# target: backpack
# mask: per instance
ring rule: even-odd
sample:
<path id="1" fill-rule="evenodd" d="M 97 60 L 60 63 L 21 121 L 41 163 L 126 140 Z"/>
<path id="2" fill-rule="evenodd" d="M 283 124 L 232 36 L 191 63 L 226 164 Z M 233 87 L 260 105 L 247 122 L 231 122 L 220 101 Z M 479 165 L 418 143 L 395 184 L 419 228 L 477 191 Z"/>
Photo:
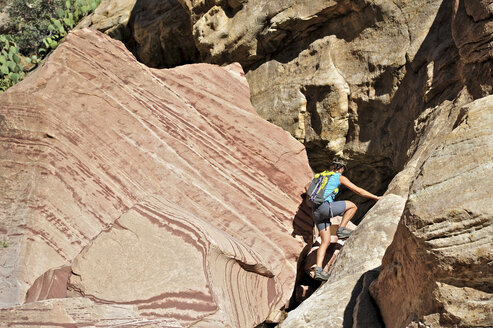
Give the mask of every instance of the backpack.
<path id="1" fill-rule="evenodd" d="M 318 205 L 322 204 L 324 200 L 324 196 L 326 188 L 330 179 L 336 172 L 330 171 L 324 171 L 315 175 L 308 188 L 307 193 L 307 200 L 313 204 L 311 205 Z M 338 187 L 332 191 L 330 195 L 338 192 Z"/>

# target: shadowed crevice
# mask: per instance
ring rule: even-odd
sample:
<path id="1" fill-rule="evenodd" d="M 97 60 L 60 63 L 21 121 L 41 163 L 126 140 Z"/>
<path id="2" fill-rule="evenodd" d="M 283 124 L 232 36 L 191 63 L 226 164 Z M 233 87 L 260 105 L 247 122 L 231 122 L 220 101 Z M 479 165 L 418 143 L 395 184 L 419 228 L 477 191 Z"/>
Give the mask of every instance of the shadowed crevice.
<path id="1" fill-rule="evenodd" d="M 380 266 L 364 273 L 359 279 L 353 289 L 349 303 L 348 303 L 344 312 L 343 324 L 343 328 L 384 328 L 385 326 L 378 307 L 376 303 L 370 294 L 369 287 L 372 282 L 377 279 L 380 272 Z"/>

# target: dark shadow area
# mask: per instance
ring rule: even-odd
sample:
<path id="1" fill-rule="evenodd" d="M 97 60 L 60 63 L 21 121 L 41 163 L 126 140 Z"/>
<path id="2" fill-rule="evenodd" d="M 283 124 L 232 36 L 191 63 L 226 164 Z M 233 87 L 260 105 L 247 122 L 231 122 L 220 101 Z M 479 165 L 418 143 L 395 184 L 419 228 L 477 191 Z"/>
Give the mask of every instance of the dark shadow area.
<path id="1" fill-rule="evenodd" d="M 302 301 L 310 296 L 322 283 L 312 278 L 305 272 L 304 267 L 304 260 L 311 250 L 312 244 L 310 243 L 305 246 L 299 256 L 297 266 L 297 271 L 294 288 L 286 310 L 288 312 L 296 308 Z"/>
<path id="2" fill-rule="evenodd" d="M 318 173 L 323 171 L 327 169 L 331 163 L 331 159 L 335 157 L 336 153 L 329 150 L 327 146 L 329 142 L 328 140 L 318 139 L 314 139 L 316 140 L 306 141 L 304 144 L 307 151 L 307 155 L 309 164 L 313 171 Z"/>
<path id="3" fill-rule="evenodd" d="M 379 161 L 374 158 L 363 158 L 355 157 L 354 161 L 349 161 L 347 171 L 343 172 L 347 178 L 358 186 L 363 188 L 379 196 L 383 195 L 397 172 L 390 169 L 391 165 L 389 158 L 381 158 Z M 347 188 L 342 186 L 339 194 L 337 195 L 336 200 L 348 200 L 354 202 L 358 207 L 357 211 L 351 221 L 352 222 L 357 225 L 360 223 L 364 216 L 376 202 L 373 200 L 359 196 Z"/>
<path id="4" fill-rule="evenodd" d="M 322 119 L 319 111 L 319 107 L 322 107 L 321 111 L 325 109 L 320 105 L 324 100 L 326 96 L 331 90 L 331 86 L 304 86 L 301 90 L 307 101 L 306 108 L 309 114 L 310 114 L 311 126 L 315 133 L 319 136 L 322 132 Z"/>
<path id="5" fill-rule="evenodd" d="M 385 326 L 378 307 L 376 303 L 370 294 L 369 287 L 372 282 L 377 279 L 380 272 L 380 266 L 364 273 L 357 282 L 352 292 L 350 300 L 344 312 L 343 324 L 343 328 L 384 328 Z"/>
<path id="6" fill-rule="evenodd" d="M 264 322 L 258 325 L 254 327 L 256 328 L 274 328 L 279 324 L 275 323 L 268 323 Z"/>
<path id="7" fill-rule="evenodd" d="M 137 60 L 145 64 L 150 67 L 159 68 L 169 68 L 186 64 L 201 62 L 201 57 L 199 52 L 195 45 L 190 18 L 188 14 L 177 0 L 165 0 L 158 3 L 152 0 L 137 0 L 132 11 L 122 40 L 126 46 L 135 56 Z"/>
<path id="8" fill-rule="evenodd" d="M 243 4 L 239 1 L 235 0 L 235 1 L 222 2 L 219 4 L 228 18 L 232 18 L 243 8 Z"/>
<path id="9" fill-rule="evenodd" d="M 303 193 L 300 197 L 300 204 L 293 220 L 293 229 L 292 236 L 300 236 L 303 238 L 304 242 L 310 245 L 312 244 L 313 232 L 313 227 L 312 210 L 311 206 L 307 203 L 306 198 L 306 193 Z"/>

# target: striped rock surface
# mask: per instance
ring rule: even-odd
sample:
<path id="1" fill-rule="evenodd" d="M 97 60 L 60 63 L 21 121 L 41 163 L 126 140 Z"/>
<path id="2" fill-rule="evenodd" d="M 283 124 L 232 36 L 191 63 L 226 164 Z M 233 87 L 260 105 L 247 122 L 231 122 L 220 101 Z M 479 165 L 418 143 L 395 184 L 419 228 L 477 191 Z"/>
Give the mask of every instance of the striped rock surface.
<path id="1" fill-rule="evenodd" d="M 103 326 L 219 326 L 248 327 L 263 322 L 270 312 L 283 306 L 292 294 L 297 258 L 302 248 L 302 241 L 292 237 L 293 223 L 305 185 L 311 176 L 304 147 L 283 130 L 261 119 L 250 104 L 249 89 L 240 65 L 235 64 L 224 67 L 202 64 L 184 66 L 169 70 L 155 70 L 138 63 L 121 43 L 91 29 L 83 29 L 70 34 L 44 64 L 22 82 L 0 96 L 0 240 L 8 245 L 0 250 L 0 320 L 13 326 L 40 325 L 51 322 Z"/>

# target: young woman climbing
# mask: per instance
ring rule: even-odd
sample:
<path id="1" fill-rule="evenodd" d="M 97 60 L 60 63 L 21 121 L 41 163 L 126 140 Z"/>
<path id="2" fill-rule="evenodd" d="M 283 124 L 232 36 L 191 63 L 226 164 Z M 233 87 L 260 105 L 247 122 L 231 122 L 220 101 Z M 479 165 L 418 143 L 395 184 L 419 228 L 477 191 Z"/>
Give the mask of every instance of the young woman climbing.
<path id="1" fill-rule="evenodd" d="M 328 247 L 330 243 L 330 218 L 342 215 L 342 219 L 339 227 L 337 231 L 337 237 L 343 239 L 347 238 L 351 235 L 352 231 L 345 229 L 348 223 L 354 215 L 357 209 L 357 205 L 348 200 L 334 201 L 341 185 L 345 186 L 357 194 L 364 197 L 376 200 L 381 198 L 357 186 L 346 177 L 342 175 L 346 169 L 346 162 L 340 159 L 335 159 L 331 164 L 328 172 L 329 176 L 323 197 L 323 202 L 319 205 L 313 205 L 313 219 L 319 231 L 321 242 L 317 252 L 317 256 L 315 274 L 314 279 L 326 281 L 331 274 L 325 272 L 322 267 L 323 261 Z"/>

